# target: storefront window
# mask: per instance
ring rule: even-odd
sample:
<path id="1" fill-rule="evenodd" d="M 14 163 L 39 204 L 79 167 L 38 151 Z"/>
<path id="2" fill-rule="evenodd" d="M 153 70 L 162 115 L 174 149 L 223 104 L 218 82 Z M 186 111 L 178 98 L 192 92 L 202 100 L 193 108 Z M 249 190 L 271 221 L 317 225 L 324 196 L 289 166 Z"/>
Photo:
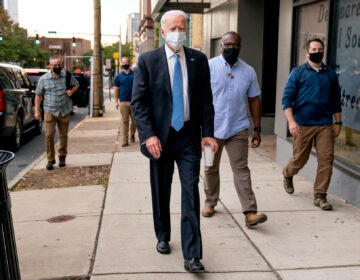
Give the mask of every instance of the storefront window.
<path id="1" fill-rule="evenodd" d="M 313 38 L 320 38 L 325 44 L 325 48 L 326 48 L 329 14 L 328 1 L 319 1 L 310 4 L 298 6 L 295 10 L 296 23 L 295 24 L 296 28 L 295 53 L 295 57 L 294 66 L 303 64 L 306 60 L 305 54 L 306 46 L 307 41 Z"/>
<path id="2" fill-rule="evenodd" d="M 336 53 L 336 69 L 339 76 L 339 80 L 341 88 L 342 104 L 342 112 L 343 128 L 340 136 L 336 141 L 335 152 L 336 150 L 336 156 L 351 164 L 360 168 L 360 78 L 360 2 L 357 0 L 337 0 L 335 12 L 335 29 L 337 33 L 337 37 L 336 44 L 333 48 Z"/>

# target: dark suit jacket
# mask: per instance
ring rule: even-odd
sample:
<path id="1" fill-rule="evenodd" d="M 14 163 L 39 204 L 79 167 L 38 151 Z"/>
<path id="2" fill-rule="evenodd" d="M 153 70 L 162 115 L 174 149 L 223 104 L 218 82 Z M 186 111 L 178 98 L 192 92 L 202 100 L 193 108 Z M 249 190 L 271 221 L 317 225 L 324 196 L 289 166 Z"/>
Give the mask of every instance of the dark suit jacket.
<path id="1" fill-rule="evenodd" d="M 135 73 L 132 94 L 132 104 L 131 102 L 133 116 L 136 123 L 139 135 L 140 143 L 142 143 L 151 136 L 157 136 L 160 140 L 163 147 L 165 146 L 171 125 L 172 103 L 172 94 L 171 85 L 166 56 L 165 45 L 160 48 L 146 52 L 139 56 Z M 214 108 L 212 102 L 212 95 L 208 62 L 206 55 L 196 50 L 184 47 L 188 76 L 188 91 L 192 137 L 193 141 L 199 152 L 201 152 L 201 137 L 213 137 L 214 131 Z"/>

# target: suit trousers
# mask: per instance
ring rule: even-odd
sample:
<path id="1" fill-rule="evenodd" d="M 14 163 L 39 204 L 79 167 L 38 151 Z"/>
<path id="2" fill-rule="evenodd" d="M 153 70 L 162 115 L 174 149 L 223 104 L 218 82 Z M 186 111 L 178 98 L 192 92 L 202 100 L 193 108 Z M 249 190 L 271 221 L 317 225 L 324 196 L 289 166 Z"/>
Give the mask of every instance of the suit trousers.
<path id="1" fill-rule="evenodd" d="M 171 234 L 170 203 L 171 191 L 174 169 L 174 163 L 176 162 L 178 169 L 181 185 L 181 242 L 184 259 L 197 258 L 202 259 L 202 241 L 200 229 L 200 203 L 198 186 L 200 169 L 201 152 L 192 141 L 190 124 L 186 124 L 178 133 L 171 127 L 167 142 L 163 149 L 161 157 L 157 160 L 150 160 L 150 173 L 152 197 L 153 217 L 156 236 L 159 241 L 170 241 Z M 176 183 L 175 187 L 179 187 Z"/>
<path id="2" fill-rule="evenodd" d="M 293 138 L 293 154 L 288 163 L 283 170 L 283 175 L 287 177 L 291 177 L 297 174 L 307 162 L 313 145 L 315 147 L 318 164 L 314 186 L 314 195 L 315 199 L 319 195 L 326 195 L 330 182 L 332 174 L 332 168 L 334 157 L 334 141 L 333 130 L 331 124 L 326 126 L 300 126 L 300 135 Z"/>
<path id="3" fill-rule="evenodd" d="M 248 129 L 239 132 L 228 139 L 220 139 L 216 138 L 218 145 L 218 150 L 214 157 L 214 162 L 212 167 L 205 167 L 204 173 L 205 177 L 204 184 L 204 189 L 206 197 L 205 201 L 205 205 L 211 207 L 215 207 L 218 203 L 220 191 L 220 172 L 219 170 L 221 157 L 223 148 L 225 147 L 230 161 L 236 191 L 241 203 L 243 213 L 250 212 L 257 212 L 257 204 L 255 195 L 252 189 L 251 175 L 248 166 Z"/>
<path id="4" fill-rule="evenodd" d="M 55 160 L 55 143 L 54 143 L 56 128 L 56 124 L 59 132 L 59 146 L 58 153 L 59 157 L 63 157 L 67 155 L 68 131 L 71 116 L 71 112 L 64 116 L 63 117 L 60 113 L 58 117 L 46 111 L 44 113 L 45 137 L 46 148 L 47 160 L 50 161 Z"/>
<path id="5" fill-rule="evenodd" d="M 120 111 L 122 118 L 122 144 L 125 144 L 129 142 L 129 124 L 130 126 L 130 136 L 132 137 L 135 135 L 136 127 L 132 114 L 131 109 L 131 102 L 120 102 Z M 130 122 L 131 119 L 131 124 Z"/>

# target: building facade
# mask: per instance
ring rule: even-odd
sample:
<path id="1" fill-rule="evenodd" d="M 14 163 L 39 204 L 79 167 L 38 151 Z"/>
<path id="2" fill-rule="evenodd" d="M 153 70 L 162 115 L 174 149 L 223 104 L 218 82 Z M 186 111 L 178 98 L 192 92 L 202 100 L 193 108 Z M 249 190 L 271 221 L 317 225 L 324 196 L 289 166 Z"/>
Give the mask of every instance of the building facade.
<path id="1" fill-rule="evenodd" d="M 72 38 L 53 38 L 42 37 L 40 40 L 40 47 L 45 50 L 49 50 L 52 55 L 58 54 L 64 57 L 64 65 L 67 71 L 71 71 L 75 68 L 83 68 L 84 60 L 89 60 L 89 57 L 84 57 L 83 54 L 91 51 L 91 41 L 89 40 L 79 38 L 75 38 L 76 45 L 74 47 Z M 85 63 L 88 65 L 90 63 Z"/>
<path id="2" fill-rule="evenodd" d="M 127 22 L 127 23 L 126 42 L 130 43 L 133 42 L 134 38 L 135 35 L 137 34 L 139 26 L 139 13 L 132 13 L 128 15 Z"/>
<path id="3" fill-rule="evenodd" d="M 9 16 L 13 22 L 17 23 L 19 22 L 18 17 L 18 1 L 16 0 L 0 0 L 0 5 L 4 5 L 5 10 L 6 9 Z"/>

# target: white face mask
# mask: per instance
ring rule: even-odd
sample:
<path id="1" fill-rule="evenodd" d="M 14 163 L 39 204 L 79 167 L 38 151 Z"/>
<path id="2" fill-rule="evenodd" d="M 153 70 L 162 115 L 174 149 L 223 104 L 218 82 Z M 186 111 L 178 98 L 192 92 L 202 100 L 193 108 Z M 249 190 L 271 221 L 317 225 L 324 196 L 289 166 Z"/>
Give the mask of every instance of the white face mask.
<path id="1" fill-rule="evenodd" d="M 168 32 L 170 33 L 166 33 L 166 41 L 169 46 L 176 51 L 182 48 L 184 43 L 186 40 L 186 32 Z"/>

